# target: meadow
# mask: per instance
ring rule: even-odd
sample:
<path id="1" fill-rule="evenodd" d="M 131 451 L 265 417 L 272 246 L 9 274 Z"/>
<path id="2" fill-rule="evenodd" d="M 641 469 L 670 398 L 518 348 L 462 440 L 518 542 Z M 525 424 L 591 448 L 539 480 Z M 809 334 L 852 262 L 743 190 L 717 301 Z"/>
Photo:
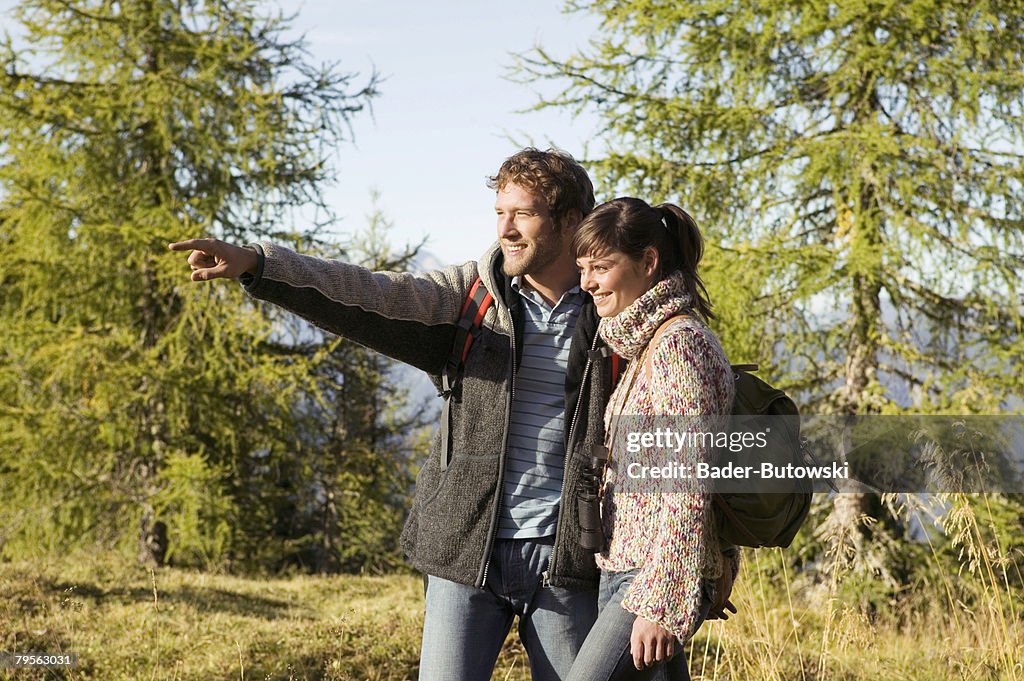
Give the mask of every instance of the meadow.
<path id="1" fill-rule="evenodd" d="M 420 628 L 423 614 L 422 579 L 417 575 L 242 577 L 169 568 L 153 570 L 124 563 L 118 556 L 81 554 L 61 559 L 0 563 L 0 650 L 24 652 L 77 652 L 78 666 L 65 669 L 1 669 L 0 679 L 223 680 L 393 681 L 416 679 Z M 997 592 L 982 608 L 937 601 L 929 607 L 868 613 L 846 602 L 840 591 L 802 586 L 799 579 L 776 580 L 784 554 L 776 549 L 748 553 L 745 571 L 734 596 L 739 613 L 726 622 L 706 623 L 688 647 L 693 679 L 800 681 L 895 679 L 989 679 L 1003 681 L 1023 679 L 1024 628 L 1020 620 L 1020 606 Z M 513 632 L 505 644 L 494 679 L 529 680 L 526 655 Z"/>

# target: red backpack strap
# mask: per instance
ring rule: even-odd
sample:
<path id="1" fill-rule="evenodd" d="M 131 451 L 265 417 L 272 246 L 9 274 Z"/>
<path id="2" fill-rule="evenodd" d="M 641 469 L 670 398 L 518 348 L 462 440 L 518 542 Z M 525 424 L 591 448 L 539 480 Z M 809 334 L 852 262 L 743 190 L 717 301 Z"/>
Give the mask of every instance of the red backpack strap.
<path id="1" fill-rule="evenodd" d="M 618 355 L 613 353 L 611 356 L 611 387 L 614 389 L 621 374 L 621 369 L 623 362 L 622 358 Z"/>
<path id="2" fill-rule="evenodd" d="M 622 357 L 618 355 L 607 345 L 588 351 L 588 360 L 597 363 L 607 361 L 611 379 L 611 389 L 614 389 L 620 377 L 626 362 Z"/>
<path id="3" fill-rule="evenodd" d="M 462 350 L 459 363 L 461 368 L 468 356 L 469 350 L 479 331 L 484 315 L 493 302 L 493 295 L 482 285 L 482 281 L 478 276 L 467 297 L 462 310 L 454 348 L 460 348 L 460 337 L 465 336 L 461 341 Z"/>
<path id="4" fill-rule="evenodd" d="M 470 349 L 479 332 L 485 313 L 493 302 L 493 295 L 485 288 L 479 275 L 471 287 L 461 310 L 452 349 L 441 375 L 442 389 L 440 395 L 444 401 L 442 409 L 441 424 L 442 467 L 446 468 L 450 461 L 451 403 L 453 390 L 461 379 L 464 365 Z"/>

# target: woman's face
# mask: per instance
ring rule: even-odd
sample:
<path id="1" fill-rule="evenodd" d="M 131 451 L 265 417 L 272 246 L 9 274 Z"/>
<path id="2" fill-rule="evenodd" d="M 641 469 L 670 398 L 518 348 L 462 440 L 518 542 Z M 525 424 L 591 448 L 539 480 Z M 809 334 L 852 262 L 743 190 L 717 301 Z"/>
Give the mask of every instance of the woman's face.
<path id="1" fill-rule="evenodd" d="M 613 317 L 627 307 L 649 289 L 655 282 L 655 274 L 657 267 L 657 255 L 655 249 L 649 248 L 641 259 L 636 260 L 620 252 L 610 251 L 598 256 L 580 256 L 576 261 L 581 277 L 580 287 L 591 294 L 594 300 L 598 314 L 602 317 Z"/>

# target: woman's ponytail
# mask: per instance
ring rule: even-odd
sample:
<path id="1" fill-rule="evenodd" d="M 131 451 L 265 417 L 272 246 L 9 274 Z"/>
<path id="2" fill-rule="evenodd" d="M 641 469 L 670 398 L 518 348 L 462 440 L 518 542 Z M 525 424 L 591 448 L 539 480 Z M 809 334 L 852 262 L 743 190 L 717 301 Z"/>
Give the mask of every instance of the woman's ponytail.
<path id="1" fill-rule="evenodd" d="M 678 270 L 683 273 L 687 288 L 694 301 L 694 309 L 706 319 L 714 319 L 707 291 L 698 273 L 698 266 L 703 256 L 704 244 L 699 228 L 693 218 L 684 210 L 678 206 L 670 203 L 664 203 L 654 207 L 661 217 L 662 222 L 671 237 L 674 246 L 672 256 L 664 259 L 663 275 Z"/>

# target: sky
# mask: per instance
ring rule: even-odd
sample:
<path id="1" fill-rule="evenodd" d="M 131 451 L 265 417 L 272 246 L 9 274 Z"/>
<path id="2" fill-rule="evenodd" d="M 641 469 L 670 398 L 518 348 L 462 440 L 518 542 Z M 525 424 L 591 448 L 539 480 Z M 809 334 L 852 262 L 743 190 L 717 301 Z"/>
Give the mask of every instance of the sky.
<path id="1" fill-rule="evenodd" d="M 325 190 L 327 202 L 341 219 L 335 230 L 341 241 L 366 227 L 375 204 L 394 226 L 388 237 L 395 247 L 428 239 L 424 250 L 442 265 L 478 258 L 495 239 L 494 192 L 486 188 L 486 178 L 495 173 L 503 160 L 525 144 L 560 147 L 580 158 L 601 148 L 589 140 L 598 126 L 593 119 L 574 119 L 565 111 L 518 112 L 537 102 L 538 92 L 553 93 L 554 84 L 520 85 L 507 79 L 513 53 L 524 52 L 539 44 L 556 56 L 566 56 L 585 43 L 597 24 L 592 16 L 561 13 L 561 0 L 519 0 L 514 4 L 451 0 L 427 2 L 386 2 L 378 0 L 278 0 L 267 4 L 297 13 L 292 28 L 305 36 L 313 62 L 338 62 L 340 71 L 361 73 L 354 83 L 361 83 L 375 69 L 383 79 L 370 112 L 358 113 L 352 121 L 354 141 L 342 144 L 333 158 L 338 180 Z M 16 0 L 0 0 L 0 27 L 10 27 L 6 15 Z"/>
<path id="2" fill-rule="evenodd" d="M 562 14 L 558 0 L 521 0 L 513 5 L 451 0 L 427 3 L 348 0 L 342 3 L 308 0 L 299 8 L 294 26 L 305 33 L 314 59 L 340 62 L 340 68 L 367 74 L 375 68 L 384 78 L 371 115 L 359 114 L 353 122 L 355 143 L 341 147 L 337 157 L 338 181 L 328 192 L 328 201 L 343 219 L 338 228 L 342 236 L 364 227 L 373 208 L 372 191 L 380 193 L 376 204 L 394 225 L 390 237 L 395 246 L 427 239 L 425 250 L 444 265 L 478 258 L 495 239 L 494 192 L 486 188 L 486 178 L 495 173 L 503 160 L 525 144 L 563 148 L 579 158 L 599 147 L 587 141 L 597 127 L 595 120 L 573 120 L 567 112 L 550 110 L 517 114 L 537 102 L 537 92 L 554 92 L 551 82 L 532 87 L 512 82 L 507 77 L 513 54 L 539 45 L 561 57 L 584 45 L 597 22 L 590 16 Z"/>

